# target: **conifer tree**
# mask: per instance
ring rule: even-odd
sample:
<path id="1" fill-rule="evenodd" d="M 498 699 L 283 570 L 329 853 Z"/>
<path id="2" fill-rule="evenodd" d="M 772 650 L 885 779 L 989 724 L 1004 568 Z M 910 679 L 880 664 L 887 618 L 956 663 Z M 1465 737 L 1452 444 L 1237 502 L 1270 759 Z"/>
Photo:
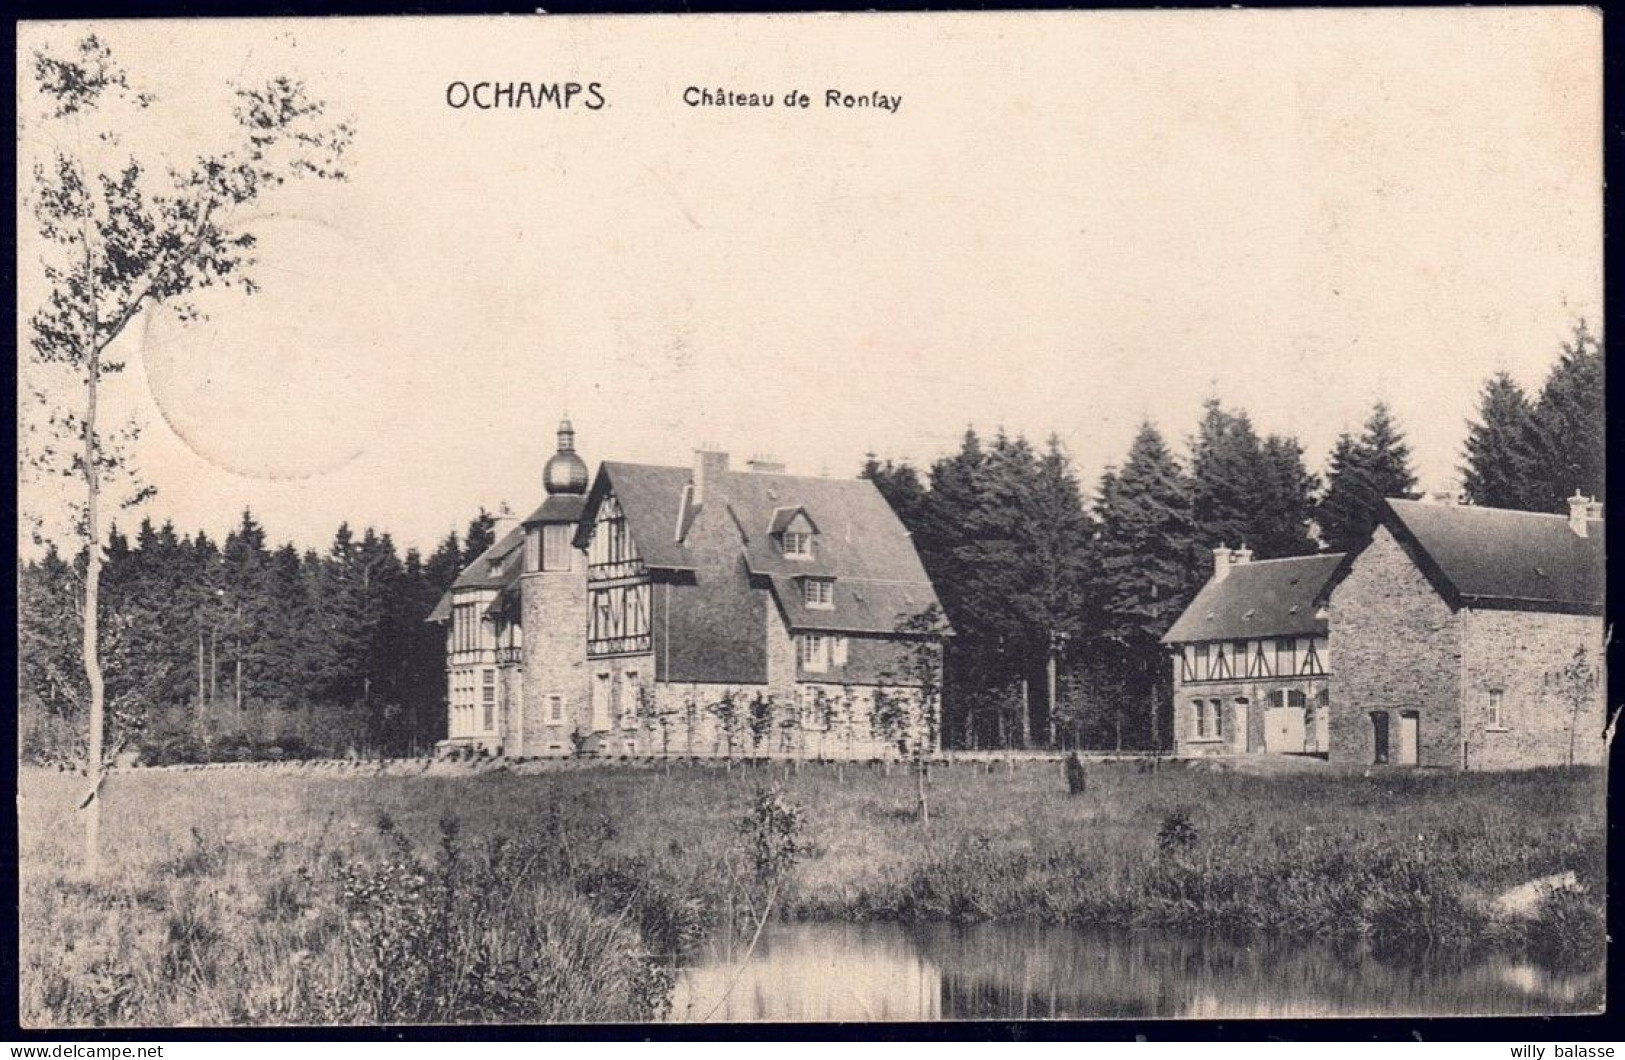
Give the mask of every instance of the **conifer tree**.
<path id="1" fill-rule="evenodd" d="M 1461 467 L 1463 491 L 1468 502 L 1480 506 L 1525 510 L 1547 510 L 1549 485 L 1542 482 L 1541 453 L 1532 406 L 1525 392 L 1509 374 L 1502 372 L 1486 381 L 1480 395 L 1478 422 L 1469 422 L 1464 448 L 1465 464 Z"/>
<path id="2" fill-rule="evenodd" d="M 915 534 L 919 530 L 927 497 L 926 487 L 917 470 L 906 461 L 898 462 L 888 459 L 881 461 L 874 452 L 867 454 L 859 477 L 872 481 L 906 528 Z"/>
<path id="3" fill-rule="evenodd" d="M 1178 615 L 1207 571 L 1196 543 L 1189 482 L 1157 429 L 1148 421 L 1142 424 L 1121 469 L 1110 469 L 1103 475 L 1096 505 L 1095 589 L 1101 600 L 1103 653 L 1113 660 L 1125 686 L 1118 708 L 1120 742 L 1123 717 L 1143 718 L 1147 737 L 1160 745 L 1167 730 L 1163 723 L 1166 695 L 1159 694 L 1163 677 L 1160 637 Z"/>
<path id="4" fill-rule="evenodd" d="M 476 559 L 495 543 L 495 517 L 481 506 L 478 513 L 470 523 L 464 536 L 464 546 L 461 566 L 465 567 Z"/>
<path id="5" fill-rule="evenodd" d="M 1554 512 L 1567 512 L 1567 500 L 1575 491 L 1601 499 L 1605 496 L 1605 464 L 1606 452 L 1604 364 L 1602 344 L 1583 321 L 1576 325 L 1571 339 L 1563 345 L 1561 355 L 1546 380 L 1532 414 L 1539 443 L 1540 482 L 1543 487 L 1539 509 Z"/>
<path id="6" fill-rule="evenodd" d="M 1309 529 L 1317 480 L 1303 466 L 1302 449 L 1295 439 L 1276 435 L 1260 439 L 1245 412 L 1225 410 L 1215 398 L 1204 404 L 1204 416 L 1191 445 L 1192 515 L 1200 547 L 1247 546 L 1262 558 L 1300 555 L 1315 550 Z"/>
<path id="7" fill-rule="evenodd" d="M 1338 439 L 1330 459 L 1326 491 L 1317 508 L 1316 517 L 1323 541 L 1332 551 L 1346 551 L 1360 547 L 1376 527 L 1384 498 L 1409 498 L 1417 482 L 1409 464 L 1410 450 L 1386 403 L 1377 401 L 1358 440 L 1345 433 Z"/>

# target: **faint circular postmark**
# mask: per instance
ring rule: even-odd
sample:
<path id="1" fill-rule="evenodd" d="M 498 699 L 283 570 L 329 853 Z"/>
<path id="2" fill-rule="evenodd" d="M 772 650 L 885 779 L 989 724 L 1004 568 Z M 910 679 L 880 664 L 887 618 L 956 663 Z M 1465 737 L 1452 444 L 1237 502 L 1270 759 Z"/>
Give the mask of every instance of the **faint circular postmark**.
<path id="1" fill-rule="evenodd" d="M 409 376 L 390 364 L 401 311 L 389 262 L 334 224 L 293 215 L 261 214 L 238 225 L 255 236 L 253 275 L 258 290 L 218 286 L 202 289 L 191 299 L 201 318 L 186 320 L 164 305 L 145 314 L 139 356 L 147 388 L 165 423 L 192 452 L 215 467 L 240 476 L 270 480 L 305 479 L 330 473 L 364 455 L 399 403 L 399 387 L 410 384 Z"/>

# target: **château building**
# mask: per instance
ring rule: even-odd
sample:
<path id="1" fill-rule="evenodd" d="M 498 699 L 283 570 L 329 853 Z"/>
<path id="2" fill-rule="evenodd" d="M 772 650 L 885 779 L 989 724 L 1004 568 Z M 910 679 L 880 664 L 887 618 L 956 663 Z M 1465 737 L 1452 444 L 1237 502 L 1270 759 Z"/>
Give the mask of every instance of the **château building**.
<path id="1" fill-rule="evenodd" d="M 690 467 L 606 462 L 590 477 L 567 420 L 542 477 L 546 498 L 527 519 L 499 522 L 496 542 L 464 570 L 429 619 L 447 624 L 448 736 L 444 746 L 509 755 L 798 755 L 832 757 L 893 756 L 935 739 L 943 638 L 951 633 L 908 533 L 872 482 L 788 475 L 782 466 L 754 460 L 735 470 L 725 452 L 698 451 Z"/>

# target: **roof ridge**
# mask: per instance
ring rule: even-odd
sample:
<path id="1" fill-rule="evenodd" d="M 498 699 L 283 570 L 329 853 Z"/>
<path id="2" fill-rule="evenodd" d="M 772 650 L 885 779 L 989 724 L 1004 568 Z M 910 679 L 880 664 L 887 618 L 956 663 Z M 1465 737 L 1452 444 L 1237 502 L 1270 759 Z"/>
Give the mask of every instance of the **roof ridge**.
<path id="1" fill-rule="evenodd" d="M 1513 514 L 1513 515 L 1559 519 L 1566 521 L 1571 517 L 1562 513 L 1543 512 L 1467 503 L 1438 504 L 1416 499 L 1402 498 L 1387 498 L 1388 503 L 1410 505 L 1422 508 Z M 1592 519 L 1588 517 L 1588 522 L 1604 522 L 1601 518 Z"/>
<path id="2" fill-rule="evenodd" d="M 1273 557 L 1266 559 L 1255 559 L 1239 564 L 1232 565 L 1231 570 L 1253 566 L 1274 563 L 1292 562 L 1316 559 L 1343 558 L 1348 553 L 1340 552 L 1319 552 L 1300 556 Z"/>

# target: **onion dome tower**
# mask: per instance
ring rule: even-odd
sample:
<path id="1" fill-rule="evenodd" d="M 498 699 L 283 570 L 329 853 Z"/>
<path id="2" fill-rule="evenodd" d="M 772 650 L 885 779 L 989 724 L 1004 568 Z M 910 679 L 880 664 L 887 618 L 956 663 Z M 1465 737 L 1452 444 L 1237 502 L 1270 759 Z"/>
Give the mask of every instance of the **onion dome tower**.
<path id="1" fill-rule="evenodd" d="M 588 470 L 585 463 L 575 452 L 575 434 L 570 419 L 566 418 L 561 421 L 557 434 L 557 450 L 544 467 L 544 488 L 549 495 L 583 495 L 588 487 Z"/>

